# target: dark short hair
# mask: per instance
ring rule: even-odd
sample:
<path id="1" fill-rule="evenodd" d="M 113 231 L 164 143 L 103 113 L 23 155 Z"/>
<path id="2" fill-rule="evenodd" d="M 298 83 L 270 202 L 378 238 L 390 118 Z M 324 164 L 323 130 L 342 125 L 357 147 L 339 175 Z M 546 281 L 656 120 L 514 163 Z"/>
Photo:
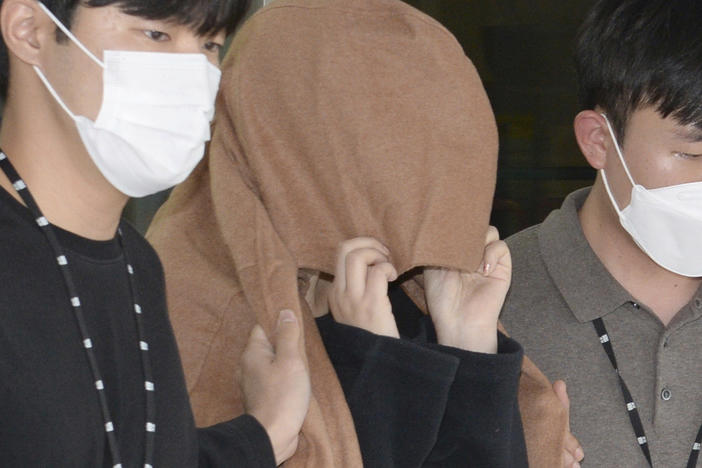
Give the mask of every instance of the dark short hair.
<path id="1" fill-rule="evenodd" d="M 199 35 L 204 36 L 221 32 L 231 34 L 236 28 L 244 16 L 249 6 L 250 0 L 41 0 L 63 24 L 70 29 L 75 10 L 80 5 L 91 7 L 102 7 L 112 5 L 119 6 L 124 13 L 152 20 L 172 20 L 176 23 L 190 27 Z M 7 92 L 9 73 L 9 65 L 8 52 L 4 42 L 0 40 L 0 95 L 4 99 Z M 57 40 L 65 39 L 64 35 L 57 29 Z"/>
<path id="2" fill-rule="evenodd" d="M 597 105 L 605 110 L 619 139 L 623 139 L 626 126 L 632 111 L 652 105 L 664 118 L 671 116 L 683 125 L 692 125 L 702 128 L 702 23 L 702 2 L 698 0 L 599 0 L 588 14 L 578 34 L 575 56 L 581 109 L 594 109 Z"/>

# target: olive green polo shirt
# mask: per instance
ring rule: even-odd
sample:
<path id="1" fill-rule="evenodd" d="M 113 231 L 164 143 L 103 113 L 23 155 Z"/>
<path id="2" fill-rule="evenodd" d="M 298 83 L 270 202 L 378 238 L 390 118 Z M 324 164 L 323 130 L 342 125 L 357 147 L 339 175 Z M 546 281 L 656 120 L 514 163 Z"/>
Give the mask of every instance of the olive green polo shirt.
<path id="1" fill-rule="evenodd" d="M 650 448 L 654 467 L 685 467 L 695 438 L 702 422 L 702 287 L 690 302 L 680 310 L 667 327 L 643 304 L 639 304 L 608 272 L 593 252 L 583 234 L 577 213 L 590 190 L 582 189 L 568 196 L 560 209 L 552 212 L 542 224 L 527 229 L 507 239 L 513 258 L 513 280 L 501 318 L 508 332 L 524 346 L 526 353 L 551 380 L 565 379 L 571 403 L 571 430 L 583 446 L 585 453 L 584 467 L 646 467 L 647 463 L 636 440 L 617 378 L 592 324 L 600 316 L 606 325 L 621 373 L 638 407 Z M 697 466 L 702 467 L 702 455 Z"/>

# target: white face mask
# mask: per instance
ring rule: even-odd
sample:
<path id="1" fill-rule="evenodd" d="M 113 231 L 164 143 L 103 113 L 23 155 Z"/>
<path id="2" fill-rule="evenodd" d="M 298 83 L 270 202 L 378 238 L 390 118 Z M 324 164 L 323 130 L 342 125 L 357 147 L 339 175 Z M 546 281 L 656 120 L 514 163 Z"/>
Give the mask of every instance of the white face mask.
<path id="1" fill-rule="evenodd" d="M 75 122 L 82 140 L 95 165 L 113 186 L 128 196 L 141 197 L 167 189 L 183 181 L 203 157 L 206 142 L 210 140 L 210 123 L 214 115 L 214 105 L 221 75 L 220 70 L 209 62 L 204 54 L 164 53 L 104 50 L 104 63 L 94 56 L 40 1 L 40 6 L 62 31 L 103 70 L 103 97 L 101 109 L 95 121 L 73 114 L 53 88 L 39 67 L 33 67 L 55 99 Z"/>
<path id="2" fill-rule="evenodd" d="M 700 236 L 702 232 L 702 181 L 665 187 L 650 190 L 635 183 L 624 160 L 623 155 L 613 130 L 606 116 L 602 114 L 605 119 L 619 157 L 632 186 L 631 199 L 630 204 L 621 211 L 617 205 L 609 186 L 604 169 L 601 170 L 603 181 L 610 199 L 619 216 L 620 223 L 641 249 L 655 262 L 662 267 L 677 274 L 690 277 L 702 277 L 702 240 Z"/>

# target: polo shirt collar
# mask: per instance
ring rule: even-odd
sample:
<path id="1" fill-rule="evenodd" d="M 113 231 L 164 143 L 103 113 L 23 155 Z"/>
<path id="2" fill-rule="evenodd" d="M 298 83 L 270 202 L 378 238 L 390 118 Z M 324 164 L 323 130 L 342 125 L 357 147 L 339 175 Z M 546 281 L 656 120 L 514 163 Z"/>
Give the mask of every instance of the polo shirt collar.
<path id="1" fill-rule="evenodd" d="M 560 209 L 552 212 L 542 224 L 538 233 L 540 251 L 549 275 L 576 318 L 582 323 L 591 321 L 604 316 L 625 304 L 634 300 L 631 296 L 609 273 L 591 248 L 583 233 L 578 214 L 591 188 L 585 188 L 574 192 L 567 196 Z"/>

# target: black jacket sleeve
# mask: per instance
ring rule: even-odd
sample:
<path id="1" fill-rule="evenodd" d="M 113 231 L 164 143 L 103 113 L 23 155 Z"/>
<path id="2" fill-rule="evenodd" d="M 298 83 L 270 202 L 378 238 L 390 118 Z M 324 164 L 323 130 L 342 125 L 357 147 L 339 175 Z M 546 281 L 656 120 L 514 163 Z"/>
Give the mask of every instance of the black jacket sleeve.
<path id="1" fill-rule="evenodd" d="M 522 350 L 517 343 L 505 337 L 500 337 L 498 355 L 489 355 L 469 352 L 433 344 L 378 336 L 360 329 L 339 324 L 329 315 L 316 320 L 321 334 L 344 391 L 355 423 L 365 468 L 383 467 L 470 467 L 511 468 L 527 466 L 526 453 L 516 397 Z"/>
<path id="2" fill-rule="evenodd" d="M 353 417 L 365 468 L 395 467 L 410 468 L 422 465 L 416 461 L 426 459 L 434 446 L 453 379 L 460 362 L 456 357 L 419 347 L 408 341 L 379 336 L 360 329 L 336 323 L 328 314 L 317 321 L 324 343 L 340 381 Z"/>
<path id="3" fill-rule="evenodd" d="M 473 353 L 429 343 L 427 346 L 461 358 L 449 396 L 437 442 L 425 466 L 458 467 L 483 467 L 488 468 L 505 467 L 516 468 L 528 466 L 526 448 L 517 399 L 517 393 L 523 352 L 519 343 L 498 333 L 498 354 Z"/>
<path id="4" fill-rule="evenodd" d="M 245 414 L 233 420 L 218 424 L 210 427 L 197 429 L 199 448 L 199 467 L 206 468 L 232 467 L 243 468 L 272 468 L 276 466 L 274 454 L 268 434 L 258 421 L 254 417 Z"/>

